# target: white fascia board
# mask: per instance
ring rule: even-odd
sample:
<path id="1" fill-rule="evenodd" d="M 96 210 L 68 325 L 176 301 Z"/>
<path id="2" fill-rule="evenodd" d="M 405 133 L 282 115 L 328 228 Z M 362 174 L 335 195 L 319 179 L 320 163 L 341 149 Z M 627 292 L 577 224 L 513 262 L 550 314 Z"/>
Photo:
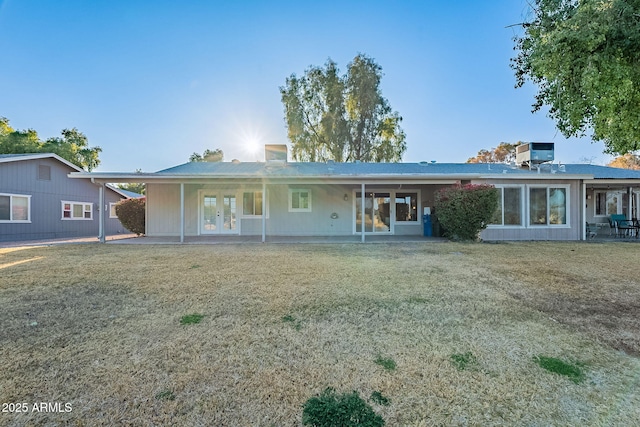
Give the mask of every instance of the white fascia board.
<path id="1" fill-rule="evenodd" d="M 13 157 L 0 158 L 0 163 L 6 163 L 18 161 L 33 160 L 47 158 L 51 158 L 55 159 L 71 168 L 75 170 L 79 173 L 83 172 L 87 173 L 83 169 L 61 157 L 56 154 L 52 153 L 36 153 L 32 154 L 20 155 Z"/>
<path id="2" fill-rule="evenodd" d="M 621 185 L 636 186 L 640 186 L 640 179 L 603 179 L 605 178 L 597 179 L 596 178 L 592 179 L 585 180 L 585 184 L 590 184 L 599 185 L 604 187 L 612 185 Z"/>

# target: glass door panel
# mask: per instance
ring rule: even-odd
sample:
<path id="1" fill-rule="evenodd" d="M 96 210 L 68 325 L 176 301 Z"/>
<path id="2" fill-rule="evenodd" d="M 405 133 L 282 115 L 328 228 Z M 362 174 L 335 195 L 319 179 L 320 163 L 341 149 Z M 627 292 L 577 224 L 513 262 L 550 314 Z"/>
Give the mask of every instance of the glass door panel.
<path id="1" fill-rule="evenodd" d="M 386 233 L 390 231 L 391 219 L 391 212 L 390 193 L 372 193 L 373 216 L 374 220 L 372 225 L 374 232 L 381 232 Z"/>
<path id="2" fill-rule="evenodd" d="M 236 230 L 237 223 L 236 220 L 236 195 L 224 195 L 223 200 L 223 217 L 222 232 L 232 232 Z"/>
<path id="3" fill-rule="evenodd" d="M 217 221 L 218 214 L 217 207 L 217 195 L 204 195 L 202 201 L 203 205 L 202 220 L 202 233 L 214 233 L 218 230 Z"/>
<path id="4" fill-rule="evenodd" d="M 361 192 L 357 192 L 355 198 L 355 224 L 356 232 L 362 232 L 362 225 L 364 222 L 365 232 L 370 233 L 389 233 L 391 224 L 391 200 L 390 193 L 365 193 L 364 208 L 364 215 L 362 211 L 362 197 Z"/>

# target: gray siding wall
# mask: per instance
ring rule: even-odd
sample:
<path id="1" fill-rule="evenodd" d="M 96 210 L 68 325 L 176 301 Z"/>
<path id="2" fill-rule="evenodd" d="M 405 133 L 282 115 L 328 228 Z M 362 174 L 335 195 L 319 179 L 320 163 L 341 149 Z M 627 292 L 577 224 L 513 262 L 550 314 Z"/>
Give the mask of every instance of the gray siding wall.
<path id="1" fill-rule="evenodd" d="M 99 227 L 97 210 L 99 198 L 99 187 L 93 184 L 88 180 L 70 179 L 66 175 L 74 170 L 52 158 L 39 159 L 0 163 L 0 193 L 31 195 L 31 223 L 0 223 L 0 241 L 31 240 L 57 238 L 97 236 Z M 77 202 L 93 203 L 93 220 L 62 220 L 62 209 L 61 204 L 62 200 Z M 51 171 L 51 180 L 38 180 L 38 171 L 39 165 L 49 166 Z M 118 230 L 119 220 L 107 220 L 106 228 L 114 233 Z M 107 189 L 106 198 L 115 201 L 119 196 Z M 119 230 L 124 231 L 121 224 Z"/>

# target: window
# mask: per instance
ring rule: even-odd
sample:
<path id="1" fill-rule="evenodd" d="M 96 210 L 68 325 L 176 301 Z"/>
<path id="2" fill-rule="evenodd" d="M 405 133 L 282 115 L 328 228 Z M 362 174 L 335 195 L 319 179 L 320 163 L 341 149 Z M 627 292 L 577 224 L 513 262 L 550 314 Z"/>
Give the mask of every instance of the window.
<path id="1" fill-rule="evenodd" d="M 568 186 L 566 187 L 533 187 L 529 188 L 529 224 L 534 226 L 539 225 L 567 225 L 567 201 Z"/>
<path id="2" fill-rule="evenodd" d="M 622 214 L 626 215 L 628 208 L 628 197 L 627 193 L 620 191 L 595 192 L 595 216 L 609 216 L 615 214 Z"/>
<path id="3" fill-rule="evenodd" d="M 516 187 L 495 187 L 499 191 L 498 208 L 491 221 L 491 224 L 496 225 L 501 225 L 522 226 L 523 222 L 522 207 L 522 186 Z"/>
<path id="4" fill-rule="evenodd" d="M 50 181 L 51 179 L 51 167 L 47 165 L 38 165 L 38 172 L 37 179 L 39 180 Z"/>
<path id="5" fill-rule="evenodd" d="M 62 220 L 92 220 L 93 207 L 93 203 L 74 202 L 66 201 L 62 201 Z"/>
<path id="6" fill-rule="evenodd" d="M 0 194 L 0 222 L 30 222 L 30 204 L 31 196 L 27 195 L 4 194 Z"/>
<path id="7" fill-rule="evenodd" d="M 399 192 L 395 194 L 396 218 L 396 222 L 414 222 L 418 221 L 417 200 L 417 193 L 401 193 Z"/>
<path id="8" fill-rule="evenodd" d="M 311 212 L 311 194 L 310 190 L 302 189 L 289 189 L 289 212 Z"/>
<path id="9" fill-rule="evenodd" d="M 109 218 L 117 218 L 116 209 L 117 202 L 110 202 L 109 205 Z"/>
<path id="10" fill-rule="evenodd" d="M 243 216 L 261 216 L 263 211 L 263 202 L 262 191 L 257 191 L 253 192 L 243 192 Z"/>

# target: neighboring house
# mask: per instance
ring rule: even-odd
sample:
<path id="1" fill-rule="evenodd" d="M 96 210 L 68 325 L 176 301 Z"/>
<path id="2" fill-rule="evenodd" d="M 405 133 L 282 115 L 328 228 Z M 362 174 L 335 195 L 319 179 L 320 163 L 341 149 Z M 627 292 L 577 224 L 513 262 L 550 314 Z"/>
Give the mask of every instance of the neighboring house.
<path id="1" fill-rule="evenodd" d="M 82 173 L 82 169 L 54 154 L 45 153 L 35 154 L 12 154 L 0 155 L 0 241 L 8 241 L 99 236 L 100 231 L 99 186 L 88 180 L 76 180 L 68 178 L 69 172 Z M 105 215 L 104 228 L 107 235 L 127 232 L 115 215 L 115 204 L 128 196 L 114 187 L 106 186 L 104 211 Z"/>
<path id="2" fill-rule="evenodd" d="M 585 240 L 586 222 L 604 223 L 613 212 L 636 218 L 640 199 L 640 172 L 585 164 L 542 164 L 533 169 L 502 164 L 380 163 L 289 163 L 285 161 L 233 162 L 191 162 L 154 173 L 71 173 L 69 177 L 105 184 L 109 182 L 145 182 L 147 206 L 146 235 L 151 236 L 190 236 L 230 234 L 262 236 L 263 241 L 267 236 L 325 236 L 360 235 L 364 241 L 366 235 L 423 235 L 422 215 L 426 207 L 433 209 L 436 191 L 447 186 L 470 183 L 490 183 L 500 190 L 500 208 L 495 220 L 480 236 L 486 240 Z"/>

